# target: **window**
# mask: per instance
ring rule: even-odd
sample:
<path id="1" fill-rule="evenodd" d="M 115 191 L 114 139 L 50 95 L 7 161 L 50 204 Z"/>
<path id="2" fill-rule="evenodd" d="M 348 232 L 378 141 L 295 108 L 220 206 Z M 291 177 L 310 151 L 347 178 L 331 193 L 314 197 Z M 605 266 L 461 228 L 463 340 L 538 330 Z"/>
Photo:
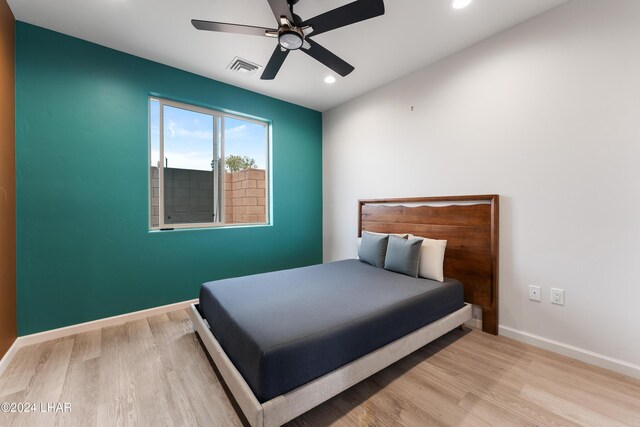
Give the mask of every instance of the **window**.
<path id="1" fill-rule="evenodd" d="M 150 97 L 149 105 L 150 150 L 150 228 L 155 229 L 207 227 L 240 224 L 268 224 L 269 202 L 269 132 L 268 123 L 198 107 Z"/>

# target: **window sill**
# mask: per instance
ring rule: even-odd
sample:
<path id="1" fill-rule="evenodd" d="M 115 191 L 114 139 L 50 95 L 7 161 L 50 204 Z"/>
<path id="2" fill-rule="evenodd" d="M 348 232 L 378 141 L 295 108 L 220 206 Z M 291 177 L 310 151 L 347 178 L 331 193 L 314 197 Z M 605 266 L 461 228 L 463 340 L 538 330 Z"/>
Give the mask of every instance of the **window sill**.
<path id="1" fill-rule="evenodd" d="M 267 227 L 271 227 L 273 223 L 249 223 L 245 224 L 214 225 L 212 226 L 207 225 L 199 226 L 195 225 L 191 227 L 186 227 L 182 226 L 173 228 L 168 226 L 166 229 L 154 228 L 148 230 L 148 233 L 154 234 L 159 233 L 168 233 L 186 231 L 199 231 L 208 230 L 231 229 L 244 228 Z"/>

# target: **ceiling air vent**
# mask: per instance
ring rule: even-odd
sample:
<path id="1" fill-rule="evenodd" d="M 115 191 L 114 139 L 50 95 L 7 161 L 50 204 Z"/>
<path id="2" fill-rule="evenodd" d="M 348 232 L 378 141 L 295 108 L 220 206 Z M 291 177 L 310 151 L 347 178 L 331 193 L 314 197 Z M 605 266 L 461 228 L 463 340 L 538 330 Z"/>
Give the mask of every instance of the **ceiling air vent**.
<path id="1" fill-rule="evenodd" d="M 235 57 L 231 63 L 229 64 L 227 68 L 232 71 L 245 74 L 254 74 L 263 67 L 261 66 L 239 57 Z"/>

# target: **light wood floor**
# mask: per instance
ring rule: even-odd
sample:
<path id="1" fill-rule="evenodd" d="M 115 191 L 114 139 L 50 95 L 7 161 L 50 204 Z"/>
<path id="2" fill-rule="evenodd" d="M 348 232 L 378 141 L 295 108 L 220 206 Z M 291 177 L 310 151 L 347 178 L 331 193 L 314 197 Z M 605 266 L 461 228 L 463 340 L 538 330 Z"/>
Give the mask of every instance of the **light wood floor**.
<path id="1" fill-rule="evenodd" d="M 482 426 L 511 425 L 537 425 L 640 426 L 640 381 L 636 380 L 501 337 L 490 336 L 481 332 L 456 330 L 291 422 L 292 426 L 361 425 L 391 426 L 458 425 Z M 26 347 L 19 351 L 0 379 L 0 402 L 71 402 L 71 413 L 0 414 L 0 426 L 89 426 L 93 425 L 190 426 L 240 426 L 246 423 L 228 396 L 194 332 L 186 311 L 176 311 L 171 313 Z"/>

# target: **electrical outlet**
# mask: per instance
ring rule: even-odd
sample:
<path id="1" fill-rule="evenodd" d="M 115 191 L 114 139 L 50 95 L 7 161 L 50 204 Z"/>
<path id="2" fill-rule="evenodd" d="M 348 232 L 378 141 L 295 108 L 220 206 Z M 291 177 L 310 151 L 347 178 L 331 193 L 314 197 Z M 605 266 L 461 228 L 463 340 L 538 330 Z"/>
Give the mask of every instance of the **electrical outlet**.
<path id="1" fill-rule="evenodd" d="M 529 299 L 533 301 L 536 301 L 541 302 L 541 290 L 540 286 L 529 285 Z"/>
<path id="2" fill-rule="evenodd" d="M 564 305 L 564 291 L 563 289 L 555 288 L 551 288 L 550 291 L 550 299 L 551 303 L 560 305 Z"/>

